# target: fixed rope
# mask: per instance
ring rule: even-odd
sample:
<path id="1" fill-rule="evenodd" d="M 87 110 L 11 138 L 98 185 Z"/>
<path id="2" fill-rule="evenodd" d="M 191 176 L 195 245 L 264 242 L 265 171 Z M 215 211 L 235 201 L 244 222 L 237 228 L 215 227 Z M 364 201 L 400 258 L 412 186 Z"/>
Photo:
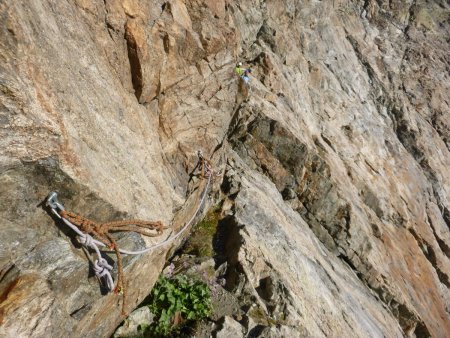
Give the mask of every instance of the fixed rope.
<path id="1" fill-rule="evenodd" d="M 212 166 L 209 160 L 204 157 L 201 151 L 198 151 L 199 162 L 196 168 L 201 165 L 201 177 L 208 179 L 197 207 L 191 218 L 184 225 L 178 233 L 171 235 L 163 241 L 140 250 L 132 251 L 119 248 L 112 234 L 116 232 L 134 232 L 151 237 L 157 236 L 162 234 L 163 230 L 167 228 L 159 221 L 128 220 L 124 221 L 117 221 L 105 223 L 98 223 L 76 214 L 65 210 L 63 205 L 58 201 L 57 192 L 52 192 L 47 196 L 46 204 L 55 216 L 60 219 L 77 234 L 78 241 L 85 247 L 95 251 L 97 258 L 93 264 L 93 269 L 97 277 L 100 281 L 104 279 L 107 290 L 122 294 L 122 314 L 125 315 L 126 297 L 126 292 L 122 261 L 122 254 L 129 255 L 139 255 L 164 246 L 175 241 L 178 238 L 188 229 L 200 212 L 203 205 L 212 179 L 214 175 Z M 117 259 L 118 276 L 116 286 L 110 273 L 113 268 L 101 254 L 100 247 L 107 247 L 115 252 Z"/>

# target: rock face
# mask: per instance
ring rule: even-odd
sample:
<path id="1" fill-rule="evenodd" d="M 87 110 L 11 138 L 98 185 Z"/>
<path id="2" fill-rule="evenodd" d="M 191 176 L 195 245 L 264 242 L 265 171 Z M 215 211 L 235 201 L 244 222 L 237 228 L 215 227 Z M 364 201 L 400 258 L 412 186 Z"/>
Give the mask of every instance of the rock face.
<path id="1" fill-rule="evenodd" d="M 317 239 L 301 216 L 283 200 L 275 185 L 262 175 L 251 171 L 237 159 L 230 157 L 229 162 L 228 178 L 239 182 L 240 189 L 234 200 L 231 220 L 223 225 L 235 234 L 227 244 L 226 251 L 230 267 L 227 276 L 227 287 L 232 288 L 242 288 L 241 293 L 257 300 L 251 304 L 247 316 L 254 320 L 261 326 L 279 325 L 290 329 L 291 337 L 346 336 L 351 332 L 358 337 L 381 337 L 385 335 L 392 337 L 403 337 L 399 324 L 366 288 L 362 286 L 356 275 L 325 248 Z M 279 336 L 284 336 L 279 329 Z"/>
<path id="2" fill-rule="evenodd" d="M 51 217 L 41 204 L 48 192 L 56 189 L 68 209 L 98 221 L 131 218 L 161 220 L 176 231 L 194 212 L 201 182 L 190 179 L 196 163 L 196 150 L 201 149 L 224 174 L 214 182 L 214 196 L 222 200 L 226 217 L 220 222 L 224 243 L 220 259 L 227 262 L 226 287 L 241 297 L 245 315 L 240 324 L 227 317 L 225 322 L 249 336 L 446 337 L 450 331 L 450 144 L 449 5 L 446 1 L 396 0 L 385 3 L 373 1 L 203 0 L 139 1 L 135 0 L 9 1 L 0 2 L 0 216 L 0 334 L 7 336 L 109 336 L 122 320 L 118 295 L 105 295 L 91 272 L 87 257 L 65 227 Z M 130 311 L 149 293 L 172 247 L 124 260 Z M 232 67 L 239 60 L 252 67 L 251 90 L 245 103 Z M 131 235 L 120 237 L 119 245 L 133 249 L 152 243 L 148 239 Z"/>

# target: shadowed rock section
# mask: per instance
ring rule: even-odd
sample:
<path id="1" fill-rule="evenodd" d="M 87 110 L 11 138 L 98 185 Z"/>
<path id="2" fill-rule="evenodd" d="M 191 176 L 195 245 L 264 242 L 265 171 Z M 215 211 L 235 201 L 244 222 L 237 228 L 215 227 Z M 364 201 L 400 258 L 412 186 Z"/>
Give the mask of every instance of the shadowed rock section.
<path id="1" fill-rule="evenodd" d="M 142 92 L 143 86 L 142 71 L 138 53 L 138 47 L 135 38 L 127 27 L 125 29 L 125 37 L 127 46 L 128 56 L 130 67 L 132 82 L 136 98 L 139 102 Z"/>

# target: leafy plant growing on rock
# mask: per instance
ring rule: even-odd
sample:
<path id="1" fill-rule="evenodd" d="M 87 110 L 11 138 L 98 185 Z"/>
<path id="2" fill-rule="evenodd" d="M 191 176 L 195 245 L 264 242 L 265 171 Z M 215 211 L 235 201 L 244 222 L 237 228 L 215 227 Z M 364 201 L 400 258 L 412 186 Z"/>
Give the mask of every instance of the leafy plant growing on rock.
<path id="1" fill-rule="evenodd" d="M 169 279 L 163 276 L 159 279 L 152 291 L 150 298 L 150 304 L 148 305 L 151 311 L 156 317 L 155 321 L 145 329 L 146 336 L 167 336 L 178 331 L 183 327 L 208 316 L 212 313 L 212 306 L 210 292 L 208 286 L 204 283 L 187 277 L 183 275 L 179 275 Z"/>

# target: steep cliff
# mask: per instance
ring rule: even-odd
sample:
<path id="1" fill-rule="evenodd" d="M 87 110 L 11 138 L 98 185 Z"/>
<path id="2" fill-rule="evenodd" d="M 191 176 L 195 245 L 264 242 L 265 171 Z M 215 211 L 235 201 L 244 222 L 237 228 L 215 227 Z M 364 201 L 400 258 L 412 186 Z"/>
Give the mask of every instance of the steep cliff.
<path id="1" fill-rule="evenodd" d="M 211 158 L 217 173 L 208 201 L 222 200 L 224 218 L 219 229 L 224 239 L 220 260 L 227 262 L 226 288 L 240 296 L 244 313 L 242 335 L 373 337 L 447 337 L 450 331 L 450 48 L 450 5 L 445 1 L 399 0 L 391 1 L 191 0 L 149 1 L 127 0 L 44 0 L 22 1 L 1 1 L 0 70 L 0 334 L 7 336 L 108 336 L 122 320 L 119 295 L 103 293 L 73 233 L 52 217 L 42 203 L 49 191 L 57 190 L 67 208 L 97 221 L 132 218 L 160 220 L 176 232 L 197 207 L 200 180 L 191 180 L 198 149 Z M 174 246 L 124 260 L 130 311 L 149 293 Z M 253 69 L 249 96 L 245 101 L 233 68 L 238 60 Z M 130 235 L 119 238 L 122 246 L 136 249 L 160 240 Z"/>

